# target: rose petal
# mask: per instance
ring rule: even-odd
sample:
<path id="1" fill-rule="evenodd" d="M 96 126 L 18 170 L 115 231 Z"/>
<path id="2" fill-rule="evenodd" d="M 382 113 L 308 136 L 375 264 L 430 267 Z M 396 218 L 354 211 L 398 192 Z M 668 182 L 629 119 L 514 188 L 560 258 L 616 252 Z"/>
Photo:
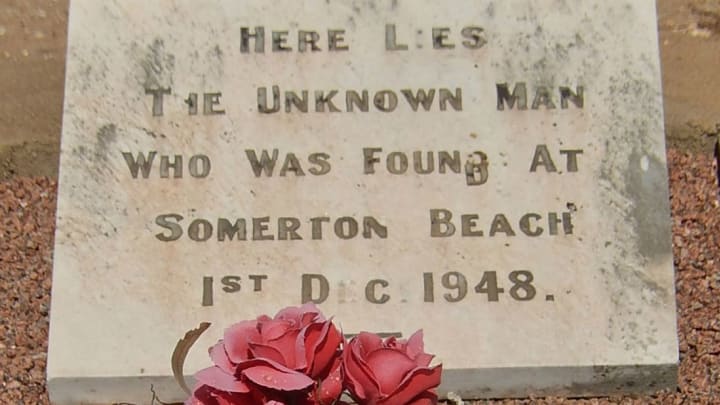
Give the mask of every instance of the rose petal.
<path id="1" fill-rule="evenodd" d="M 224 341 L 225 349 L 229 358 L 232 362 L 237 363 L 249 359 L 249 348 L 248 343 L 252 341 L 260 341 L 260 335 L 257 328 L 257 323 L 254 321 L 244 321 L 236 324 L 227 329 L 224 334 Z"/>
<path id="2" fill-rule="evenodd" d="M 185 403 L 185 405 L 236 405 L 240 404 L 247 405 L 263 405 L 264 403 L 261 396 L 255 395 L 256 393 L 252 392 L 248 393 L 231 393 L 217 390 L 205 385 L 202 385 L 195 390 L 192 398 Z"/>
<path id="3" fill-rule="evenodd" d="M 383 346 L 385 347 L 394 348 L 400 349 L 401 351 L 405 351 L 404 348 L 406 342 L 403 340 L 399 340 L 394 336 L 390 336 L 383 342 Z"/>
<path id="4" fill-rule="evenodd" d="M 317 391 L 317 400 L 320 405 L 332 404 L 335 403 L 340 396 L 343 390 L 343 383 L 341 362 L 337 360 L 327 378 L 320 382 Z"/>
<path id="5" fill-rule="evenodd" d="M 303 372 L 307 374 L 309 362 L 311 359 L 309 358 L 310 354 L 307 348 L 308 347 L 306 334 L 311 325 L 301 329 L 297 335 L 294 346 L 295 361 L 295 365 L 294 369 Z"/>
<path id="6" fill-rule="evenodd" d="M 210 348 L 209 353 L 211 359 L 213 363 L 224 371 L 229 374 L 235 374 L 235 366 L 229 359 L 223 342 L 221 341 L 215 345 Z"/>
<path id="7" fill-rule="evenodd" d="M 280 320 L 297 320 L 303 315 L 302 307 L 286 307 L 277 312 L 273 319 Z"/>
<path id="8" fill-rule="evenodd" d="M 312 322 L 322 322 L 326 321 L 326 319 L 318 307 L 314 303 L 311 302 L 301 305 L 301 313 L 302 311 L 301 321 L 303 326 L 308 324 Z"/>
<path id="9" fill-rule="evenodd" d="M 425 368 L 419 368 L 411 371 L 399 385 L 395 391 L 380 401 L 377 405 L 397 405 L 406 404 L 422 393 L 438 386 L 441 381 L 442 366 L 440 365 L 431 369 Z"/>
<path id="10" fill-rule="evenodd" d="M 218 367 L 211 367 L 199 371 L 195 375 L 195 379 L 202 384 L 209 386 L 218 390 L 230 392 L 246 393 L 250 391 L 250 388 L 243 382 L 239 380 L 233 375 L 227 373 Z"/>
<path id="11" fill-rule="evenodd" d="M 275 319 L 270 321 L 261 323 L 261 333 L 263 341 L 268 341 L 277 339 L 285 335 L 292 326 L 292 323 L 287 320 Z"/>
<path id="12" fill-rule="evenodd" d="M 416 356 L 414 360 L 418 367 L 425 367 L 427 368 L 430 364 L 434 357 L 435 356 L 425 353 L 421 353 Z"/>
<path id="13" fill-rule="evenodd" d="M 242 370 L 242 374 L 255 384 L 271 389 L 285 391 L 292 391 L 303 390 L 313 385 L 314 381 L 304 374 L 290 370 L 280 370 L 270 365 L 259 364 Z"/>
<path id="14" fill-rule="evenodd" d="M 221 392 L 212 392 L 213 399 L 216 401 L 213 405 L 236 405 L 238 404 L 251 405 L 255 404 L 260 405 L 261 403 L 257 401 L 253 398 L 251 394 L 244 394 Z"/>
<path id="15" fill-rule="evenodd" d="M 362 402 L 369 401 L 373 401 L 379 396 L 380 388 L 372 372 L 364 362 L 359 354 L 359 343 L 357 337 L 350 341 L 343 353 L 343 365 L 347 383 L 350 390 L 357 399 Z"/>
<path id="16" fill-rule="evenodd" d="M 367 354 L 375 350 L 383 347 L 383 343 L 381 338 L 375 334 L 370 333 L 366 332 L 362 332 L 354 338 L 357 340 L 356 346 L 359 351 L 358 353 L 364 358 Z"/>
<path id="17" fill-rule="evenodd" d="M 422 328 L 413 334 L 408 340 L 405 348 L 406 352 L 410 358 L 415 359 L 419 354 L 424 353 L 423 332 Z"/>
<path id="18" fill-rule="evenodd" d="M 292 329 L 287 331 L 284 335 L 276 339 L 265 342 L 269 345 L 277 349 L 284 356 L 284 364 L 288 367 L 294 369 L 299 369 L 297 365 L 297 342 L 299 338 L 300 331 L 296 329 Z M 302 363 L 304 363 L 304 353 L 301 354 Z"/>
<path id="19" fill-rule="evenodd" d="M 309 375 L 314 378 L 316 378 L 324 373 L 328 368 L 328 367 L 338 355 L 338 350 L 344 339 L 340 332 L 331 321 L 327 321 L 323 327 L 325 335 L 323 339 L 319 341 L 314 350 L 314 356 L 312 360 Z"/>
<path id="20" fill-rule="evenodd" d="M 184 403 L 184 405 L 216 405 L 217 401 L 211 395 L 213 389 L 207 385 L 199 384 L 194 390 L 191 397 L 187 399 Z"/>
<path id="21" fill-rule="evenodd" d="M 404 353 L 390 348 L 384 348 L 373 351 L 366 359 L 367 366 L 373 371 L 375 379 L 380 385 L 381 392 L 386 396 L 396 390 L 398 386 L 408 373 L 417 368 L 417 364 Z"/>
<path id="22" fill-rule="evenodd" d="M 343 339 L 340 333 L 330 321 L 322 323 L 314 323 L 303 329 L 301 336 L 304 335 L 304 344 L 298 343 L 298 350 L 303 349 L 303 356 L 305 357 L 307 368 L 307 374 L 313 378 L 317 378 L 319 374 L 326 370 L 337 353 L 339 346 Z"/>
<path id="23" fill-rule="evenodd" d="M 305 358 L 305 365 L 308 369 L 312 367 L 313 360 L 316 348 L 326 336 L 328 328 L 326 324 L 320 323 L 313 323 L 302 329 L 298 337 L 298 340 L 296 344 L 296 348 L 297 352 L 302 353 Z"/>
<path id="24" fill-rule="evenodd" d="M 255 343 L 250 343 L 249 346 L 254 359 L 267 359 L 285 365 L 285 359 L 282 353 L 275 348 L 271 346 L 263 344 Z"/>

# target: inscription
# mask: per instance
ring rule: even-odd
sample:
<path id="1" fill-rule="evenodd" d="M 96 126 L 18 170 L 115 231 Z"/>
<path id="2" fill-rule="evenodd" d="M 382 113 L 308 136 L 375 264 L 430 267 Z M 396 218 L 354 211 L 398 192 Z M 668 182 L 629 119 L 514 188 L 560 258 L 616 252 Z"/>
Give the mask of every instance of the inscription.
<path id="1" fill-rule="evenodd" d="M 432 89 L 404 89 L 398 90 L 384 89 L 371 92 L 366 89 L 358 90 L 354 89 L 344 90 L 333 89 L 327 90 L 281 90 L 279 85 L 272 85 L 270 91 L 265 87 L 259 87 L 257 91 L 257 104 L 258 112 L 264 114 L 272 114 L 281 112 L 290 113 L 319 113 L 362 112 L 366 113 L 371 111 L 389 113 L 397 110 L 400 105 L 404 105 L 404 110 L 416 111 L 463 111 L 463 97 L 461 88 L 450 89 L 446 88 Z M 404 99 L 404 104 L 399 102 Z"/>
<path id="2" fill-rule="evenodd" d="M 514 215 L 498 212 L 488 215 L 425 207 L 419 201 L 419 207 L 408 207 L 408 215 L 422 214 L 427 226 L 425 234 L 413 235 L 401 230 L 395 233 L 379 215 L 325 213 L 311 217 L 257 215 L 256 211 L 245 217 L 204 218 L 172 212 L 156 215 L 151 226 L 155 241 L 170 243 L 185 240 L 198 243 L 285 242 L 374 240 L 426 238 L 429 243 L 448 238 L 507 238 L 572 237 L 575 232 L 574 216 L 579 215 L 577 205 L 571 201 L 566 204 L 568 211 L 537 209 Z M 268 148 L 240 144 L 240 159 L 245 161 L 245 176 L 257 179 L 316 177 L 319 185 L 340 165 L 354 165 L 356 175 L 390 178 L 401 176 L 435 176 L 456 175 L 471 187 L 502 181 L 502 172 L 508 169 L 507 154 L 491 157 L 483 150 L 400 148 L 380 143 L 359 148 L 354 158 L 333 158 L 333 149 L 304 151 L 284 150 L 270 143 Z M 391 113 L 464 114 L 465 91 L 462 87 L 344 88 L 337 86 L 323 88 L 299 88 L 276 83 L 255 86 L 254 94 L 241 94 L 251 111 L 263 117 L 312 114 L 330 116 L 335 113 Z M 423 295 L 420 302 L 461 302 L 474 293 L 490 302 L 500 302 L 505 295 L 511 300 L 521 302 L 535 300 L 538 296 L 555 303 L 555 293 L 540 291 L 530 270 L 514 270 L 506 273 L 490 271 L 469 275 L 461 271 L 424 272 L 419 280 Z M 262 25 L 248 26 L 239 29 L 239 49 L 241 54 L 267 55 L 289 53 L 349 52 L 354 40 L 342 26 L 320 29 L 266 27 Z M 480 51 L 488 45 L 490 36 L 481 25 L 414 27 L 389 22 L 384 25 L 384 38 L 378 38 L 386 52 L 395 53 L 429 49 L 440 53 Z M 555 110 L 568 114 L 585 109 L 587 93 L 583 84 L 551 86 L 518 81 L 492 83 L 485 97 L 473 94 L 471 100 L 494 98 L 493 112 Z M 136 180 L 193 178 L 201 181 L 209 178 L 218 171 L 207 153 L 146 151 L 121 151 L 129 177 Z M 325 274 L 313 272 L 300 275 L 300 302 L 322 303 L 334 297 L 341 303 L 361 301 L 374 305 L 416 299 L 398 295 L 398 289 L 392 280 L 374 277 L 359 283 L 343 281 L 335 286 Z M 223 104 L 223 91 L 186 89 L 182 98 L 176 96 L 171 86 L 142 87 L 150 116 L 160 119 L 170 112 L 187 114 L 188 119 L 216 120 L 234 114 Z M 213 306 L 219 297 L 262 297 L 273 283 L 268 274 L 231 275 L 203 276 L 201 305 Z M 526 172 L 530 175 L 581 173 L 584 148 L 559 147 L 542 143 L 536 145 L 532 156 L 521 156 L 527 161 Z M 238 126 L 239 140 L 245 136 L 243 126 Z M 141 128 L 145 133 L 154 134 L 156 130 Z"/>
<path id="3" fill-rule="evenodd" d="M 285 30 L 268 30 L 270 40 L 266 42 L 266 30 L 264 26 L 258 26 L 254 27 L 240 27 L 240 53 L 263 53 L 267 50 L 274 52 L 286 52 L 293 51 L 293 43 L 297 44 L 297 51 L 302 52 L 317 52 L 323 50 L 321 40 L 322 36 L 319 31 L 311 30 L 299 30 L 295 31 Z M 348 51 L 349 47 L 346 42 L 344 29 L 327 29 L 325 32 L 325 50 L 333 52 L 342 51 Z"/>
<path id="4" fill-rule="evenodd" d="M 314 217 L 302 220 L 296 217 L 280 217 L 273 219 L 269 216 L 259 217 L 230 219 L 221 217 L 212 221 L 204 218 L 196 218 L 185 222 L 185 216 L 176 213 L 160 214 L 155 219 L 155 223 L 161 230 L 154 236 L 158 240 L 164 242 L 174 242 L 184 238 L 196 242 L 206 242 L 210 240 L 220 242 L 243 241 L 274 241 L 319 240 L 325 239 L 332 235 L 339 239 L 346 240 L 358 238 L 369 239 L 377 238 L 384 239 L 388 237 L 388 228 L 373 216 L 365 216 L 358 220 L 351 216 L 344 216 L 332 219 L 325 216 Z"/>
<path id="5" fill-rule="evenodd" d="M 191 177 L 198 178 L 205 178 L 210 174 L 211 168 L 211 162 L 209 157 L 203 154 L 191 155 L 188 160 L 182 155 L 178 154 L 174 155 L 160 155 L 159 162 L 155 159 L 158 154 L 157 151 L 151 151 L 146 154 L 141 152 L 134 155 L 129 152 L 123 152 L 122 155 L 133 179 L 137 179 L 139 175 L 146 180 L 150 177 L 154 166 L 160 178 L 183 178 L 184 168 L 184 161 L 187 161 L 187 171 Z"/>
<path id="6" fill-rule="evenodd" d="M 577 109 L 583 109 L 585 103 L 583 86 L 577 86 L 574 91 L 568 86 L 560 86 L 555 94 L 549 87 L 540 85 L 535 87 L 535 91 L 530 108 L 535 111 L 543 107 L 546 109 L 556 109 L 557 105 L 556 100 L 559 100 L 561 109 L 568 109 L 571 102 Z M 528 97 L 527 86 L 525 82 L 520 82 L 514 85 L 512 93 L 510 92 L 508 83 L 500 83 L 496 84 L 497 98 L 497 111 L 503 111 L 506 109 L 511 110 L 515 108 L 519 110 L 528 110 Z M 557 94 L 557 98 L 552 95 Z"/>
<path id="7" fill-rule="evenodd" d="M 497 271 L 483 271 L 475 285 L 471 285 L 470 279 L 463 272 L 451 271 L 438 274 L 431 272 L 424 272 L 418 281 L 422 284 L 423 297 L 397 296 L 398 289 L 393 289 L 393 283 L 389 280 L 378 278 L 371 279 L 365 282 L 351 283 L 343 281 L 333 284 L 325 275 L 317 273 L 307 273 L 301 275 L 300 283 L 301 287 L 300 302 L 321 304 L 332 298 L 337 299 L 337 303 L 356 302 L 361 300 L 368 303 L 381 305 L 390 302 L 394 299 L 407 303 L 417 299 L 417 302 L 434 303 L 439 299 L 448 303 L 456 303 L 469 298 L 468 294 L 473 292 L 479 296 L 485 296 L 487 302 L 500 302 L 503 295 L 507 293 L 508 299 L 518 302 L 534 301 L 538 296 L 538 289 L 533 272 L 526 270 L 514 270 L 505 274 L 506 288 L 501 285 Z M 555 302 L 555 295 L 547 293 L 539 295 L 547 302 Z"/>
<path id="8" fill-rule="evenodd" d="M 489 175 L 487 155 L 481 151 L 476 151 L 466 155 L 465 160 L 461 159 L 461 154 L 458 150 L 450 152 L 446 151 L 433 152 L 423 151 L 414 151 L 409 154 L 405 152 L 397 151 L 389 152 L 382 158 L 383 149 L 379 147 L 363 149 L 363 173 L 367 175 L 376 173 L 376 166 L 385 169 L 387 173 L 395 175 L 405 175 L 411 170 L 416 174 L 425 175 L 437 172 L 441 174 L 450 173 L 463 174 L 467 185 L 472 186 L 486 184 Z"/>
<path id="9" fill-rule="evenodd" d="M 527 213 L 519 217 L 514 227 L 504 213 L 497 213 L 491 220 L 487 220 L 481 225 L 479 214 L 462 214 L 458 223 L 455 215 L 449 209 L 430 209 L 430 236 L 434 238 L 444 238 L 456 235 L 463 237 L 494 237 L 498 236 L 513 237 L 517 236 L 519 231 L 522 235 L 530 237 L 538 237 L 544 235 L 556 236 L 563 235 L 573 235 L 572 212 L 549 212 L 544 216 L 537 213 Z M 460 227 L 460 232 L 457 232 L 457 223 Z"/>
<path id="10" fill-rule="evenodd" d="M 508 291 L 510 297 L 516 301 L 529 301 L 534 299 L 537 292 L 533 283 L 534 277 L 532 272 L 525 270 L 517 270 L 509 273 L 508 278 L 511 285 Z M 445 301 L 452 303 L 461 301 L 466 298 L 469 290 L 468 278 L 460 272 L 453 271 L 442 274 L 440 284 L 446 292 L 442 296 Z M 505 292 L 504 288 L 499 287 L 497 273 L 494 271 L 488 271 L 483 273 L 480 280 L 474 287 L 474 291 L 479 294 L 486 294 L 488 302 L 496 302 L 500 301 L 501 294 Z M 433 273 L 423 273 L 424 302 L 435 302 L 435 278 Z"/>

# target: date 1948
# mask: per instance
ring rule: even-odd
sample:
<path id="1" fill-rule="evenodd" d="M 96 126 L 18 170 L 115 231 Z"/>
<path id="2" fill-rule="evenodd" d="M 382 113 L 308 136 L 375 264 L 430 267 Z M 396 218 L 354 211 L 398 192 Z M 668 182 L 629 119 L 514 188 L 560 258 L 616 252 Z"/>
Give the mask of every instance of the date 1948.
<path id="1" fill-rule="evenodd" d="M 532 272 L 527 270 L 517 270 L 499 276 L 497 271 L 484 271 L 473 286 L 467 276 L 457 271 L 441 273 L 424 272 L 421 279 L 423 291 L 423 301 L 427 303 L 443 302 L 456 303 L 465 300 L 471 291 L 486 298 L 487 302 L 501 302 L 504 293 L 509 294 L 509 299 L 520 302 L 534 301 L 538 295 L 538 290 L 534 284 L 535 278 Z M 372 279 L 366 283 L 340 282 L 336 287 L 322 274 L 302 274 L 300 281 L 300 303 L 311 302 L 321 304 L 336 295 L 340 304 L 360 301 L 364 300 L 372 304 L 384 304 L 392 301 L 409 302 L 409 297 L 397 296 L 398 292 L 393 290 L 392 282 L 382 279 Z M 222 286 L 218 291 L 227 294 L 234 294 L 246 289 L 241 288 L 242 277 L 238 276 L 227 276 L 220 279 Z M 203 277 L 203 306 L 214 306 L 214 277 Z M 261 293 L 266 286 L 272 288 L 267 275 L 250 275 L 246 277 L 252 286 L 249 290 L 253 293 Z M 555 300 L 554 294 L 546 294 L 543 299 L 550 302 Z M 358 292 L 350 291 L 356 289 L 350 286 L 358 286 Z"/>

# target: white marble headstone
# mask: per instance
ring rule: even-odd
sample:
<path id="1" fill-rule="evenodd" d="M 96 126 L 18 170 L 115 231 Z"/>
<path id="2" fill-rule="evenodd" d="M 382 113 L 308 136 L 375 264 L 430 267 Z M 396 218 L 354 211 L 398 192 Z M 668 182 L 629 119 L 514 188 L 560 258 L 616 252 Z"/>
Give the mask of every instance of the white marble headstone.
<path id="1" fill-rule="evenodd" d="M 188 375 L 210 364 L 206 350 L 231 323 L 313 300 L 348 333 L 371 331 L 406 336 L 424 328 L 427 348 L 445 368 L 440 394 L 452 391 L 466 398 L 540 395 L 584 395 L 654 391 L 675 385 L 678 357 L 668 195 L 655 7 L 653 0 L 476 0 L 234 1 L 74 0 L 71 5 L 48 367 L 49 391 L 54 404 L 103 403 L 150 403 L 153 389 L 165 403 L 185 398 L 171 376 L 170 355 L 178 338 L 204 320 L 214 324 L 192 350 L 185 368 Z"/>

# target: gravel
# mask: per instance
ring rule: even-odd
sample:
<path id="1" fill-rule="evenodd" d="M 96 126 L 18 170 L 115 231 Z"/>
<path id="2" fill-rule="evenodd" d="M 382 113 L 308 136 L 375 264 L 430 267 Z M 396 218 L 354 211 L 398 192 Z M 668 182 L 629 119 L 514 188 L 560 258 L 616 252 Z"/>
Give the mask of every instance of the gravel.
<path id="1" fill-rule="evenodd" d="M 720 205 L 718 201 L 718 187 L 713 158 L 703 154 L 690 154 L 669 150 L 668 155 L 671 184 L 671 197 L 673 220 L 673 241 L 677 279 L 678 321 L 681 363 L 677 390 L 650 396 L 621 397 L 574 400 L 558 398 L 474 402 L 493 404 L 703 404 L 720 403 Z M 45 382 L 49 300 L 56 190 L 56 180 L 45 178 L 14 178 L 0 183 L 0 404 L 48 404 Z"/>

